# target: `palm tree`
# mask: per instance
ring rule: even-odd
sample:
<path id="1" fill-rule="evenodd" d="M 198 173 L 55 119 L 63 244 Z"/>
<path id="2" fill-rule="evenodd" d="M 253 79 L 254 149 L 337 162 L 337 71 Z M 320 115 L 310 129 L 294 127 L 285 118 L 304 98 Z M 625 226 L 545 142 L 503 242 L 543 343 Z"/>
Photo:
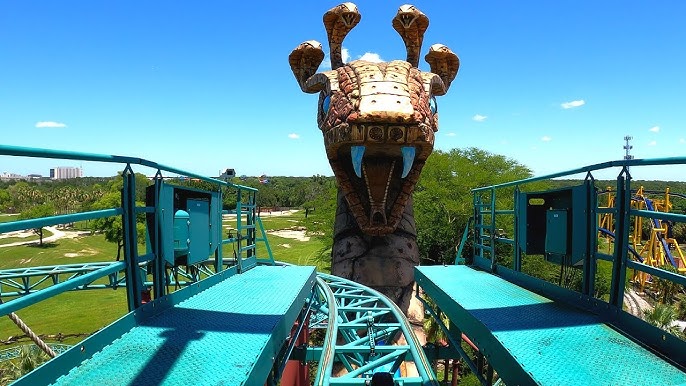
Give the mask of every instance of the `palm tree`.
<path id="1" fill-rule="evenodd" d="M 439 323 L 434 317 L 424 317 L 423 327 L 426 337 L 426 341 L 432 343 L 437 346 L 440 346 L 446 343 L 447 337 L 444 332 L 440 327 Z M 447 382 L 447 380 L 449 369 L 449 364 L 450 360 L 446 359 L 444 362 L 444 382 Z M 447 316 L 439 310 L 438 315 L 445 327 L 449 322 Z M 428 306 L 435 310 L 437 309 L 434 302 L 431 298 L 425 297 L 425 301 L 427 302 Z M 435 373 L 438 373 L 438 361 L 434 361 L 432 365 Z"/>
<path id="2" fill-rule="evenodd" d="M 32 371 L 50 359 L 46 354 L 33 345 L 25 345 L 20 348 L 19 356 L 13 359 L 4 362 L 0 364 L 0 384 L 8 384 L 18 379 Z"/>
<path id="3" fill-rule="evenodd" d="M 658 303 L 653 310 L 648 310 L 644 311 L 644 319 L 649 323 L 672 334 L 677 335 L 681 333 L 677 326 L 673 325 L 673 323 L 677 318 L 677 311 L 675 307 L 671 305 Z"/>

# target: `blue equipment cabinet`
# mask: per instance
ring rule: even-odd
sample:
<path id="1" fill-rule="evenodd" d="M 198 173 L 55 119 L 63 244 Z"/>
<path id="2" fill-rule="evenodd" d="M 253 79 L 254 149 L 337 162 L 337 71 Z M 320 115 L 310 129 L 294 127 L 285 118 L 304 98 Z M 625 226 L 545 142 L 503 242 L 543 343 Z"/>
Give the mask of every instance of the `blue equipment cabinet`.
<path id="1" fill-rule="evenodd" d="M 158 194 L 155 186 L 148 187 L 146 194 L 146 206 L 156 206 L 157 212 L 147 214 L 149 247 L 153 251 L 159 253 L 167 266 L 190 265 L 204 261 L 214 254 L 221 243 L 221 217 L 219 209 L 221 205 L 221 192 L 176 186 L 161 181 Z M 158 225 L 157 232 L 153 232 L 156 218 Z M 156 237 L 160 238 L 158 245 Z"/>
<path id="2" fill-rule="evenodd" d="M 567 210 L 561 209 L 549 209 L 546 213 L 545 253 L 549 260 L 555 260 L 567 255 L 571 252 L 567 241 L 568 235 L 568 221 Z"/>
<path id="3" fill-rule="evenodd" d="M 187 210 L 189 217 L 189 241 L 190 239 L 187 261 L 188 265 L 197 263 L 208 259 L 210 252 L 211 240 L 210 229 L 210 205 L 209 200 L 193 198 L 187 199 Z"/>

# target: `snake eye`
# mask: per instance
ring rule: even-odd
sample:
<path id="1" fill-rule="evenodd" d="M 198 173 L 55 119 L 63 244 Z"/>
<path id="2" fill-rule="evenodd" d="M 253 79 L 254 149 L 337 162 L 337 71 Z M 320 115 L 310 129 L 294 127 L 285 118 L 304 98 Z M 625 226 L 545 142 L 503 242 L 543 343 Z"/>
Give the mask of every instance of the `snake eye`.
<path id="1" fill-rule="evenodd" d="M 432 113 L 432 114 L 436 114 L 438 110 L 438 106 L 436 100 L 434 96 L 431 96 L 429 103 L 430 109 Z"/>
<path id="2" fill-rule="evenodd" d="M 328 112 L 330 107 L 330 95 L 326 95 L 322 101 L 322 110 L 325 116 Z"/>

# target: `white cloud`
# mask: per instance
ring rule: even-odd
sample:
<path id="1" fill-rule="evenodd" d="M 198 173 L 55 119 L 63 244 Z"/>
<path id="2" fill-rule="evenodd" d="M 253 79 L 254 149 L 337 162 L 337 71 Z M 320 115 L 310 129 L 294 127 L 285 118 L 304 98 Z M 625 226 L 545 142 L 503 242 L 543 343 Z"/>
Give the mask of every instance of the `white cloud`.
<path id="1" fill-rule="evenodd" d="M 655 126 L 651 128 L 650 127 L 649 131 L 656 133 L 660 131 L 660 127 L 659 126 Z"/>
<path id="2" fill-rule="evenodd" d="M 355 58 L 358 60 L 363 60 L 371 62 L 379 63 L 384 61 L 378 53 L 367 52 L 362 55 L 359 55 Z M 342 46 L 341 51 L 341 58 L 344 63 L 348 63 L 351 58 L 350 50 Z M 329 54 L 326 55 L 319 67 L 323 70 L 331 70 L 331 62 Z"/>
<path id="3" fill-rule="evenodd" d="M 679 143 L 686 143 L 686 138 L 680 138 Z"/>
<path id="4" fill-rule="evenodd" d="M 446 133 L 446 136 L 452 137 L 456 136 L 456 133 L 452 132 L 448 132 L 450 133 Z"/>
<path id="5" fill-rule="evenodd" d="M 298 139 L 301 137 L 298 134 L 294 133 L 290 133 L 289 135 L 288 133 L 288 138 L 293 139 Z"/>
<path id="6" fill-rule="evenodd" d="M 40 121 L 35 124 L 36 129 L 37 128 L 63 128 L 67 127 L 67 125 L 63 123 L 51 121 Z"/>
<path id="7" fill-rule="evenodd" d="M 546 142 L 548 142 L 552 140 L 553 139 L 549 136 L 543 136 L 542 138 L 541 136 L 541 141 Z"/>
<path id="8" fill-rule="evenodd" d="M 579 107 L 585 105 L 586 102 L 583 100 L 573 100 L 575 101 L 566 102 L 561 104 L 561 107 L 564 109 L 569 109 Z"/>
<path id="9" fill-rule="evenodd" d="M 362 60 L 377 63 L 384 62 L 384 61 L 380 56 L 378 53 L 366 52 L 357 59 Z"/>
<path id="10" fill-rule="evenodd" d="M 328 52 L 320 65 L 321 69 L 326 71 L 331 69 L 331 61 Z M 349 49 L 342 47 L 341 50 L 341 56 L 343 63 L 347 63 L 348 62 L 350 58 Z"/>
<path id="11" fill-rule="evenodd" d="M 656 146 L 657 144 L 657 143 L 654 139 L 652 142 L 651 140 L 648 144 L 648 146 Z"/>
<path id="12" fill-rule="evenodd" d="M 473 120 L 477 122 L 481 122 L 485 121 L 488 117 L 484 115 L 477 114 L 473 116 L 472 119 Z"/>
<path id="13" fill-rule="evenodd" d="M 346 48 L 342 48 L 341 50 L 341 54 L 343 63 L 347 63 L 348 62 L 350 57 L 349 52 L 350 51 Z"/>

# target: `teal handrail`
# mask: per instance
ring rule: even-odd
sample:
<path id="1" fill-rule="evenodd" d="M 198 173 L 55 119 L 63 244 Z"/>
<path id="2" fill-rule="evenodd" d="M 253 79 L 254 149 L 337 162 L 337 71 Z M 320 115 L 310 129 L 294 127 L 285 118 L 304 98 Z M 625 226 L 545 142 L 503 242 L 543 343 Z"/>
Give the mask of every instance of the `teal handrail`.
<path id="1" fill-rule="evenodd" d="M 648 166 L 670 165 L 679 164 L 686 164 L 686 157 L 669 157 L 667 158 L 643 159 L 621 160 L 605 162 L 566 171 L 540 176 L 489 186 L 472 189 L 472 192 L 478 192 L 490 189 L 495 189 L 512 186 L 544 180 L 588 172 L 615 167 Z"/>
<path id="2" fill-rule="evenodd" d="M 0 223 L 0 233 L 16 231 L 37 228 L 80 221 L 109 217 L 123 214 L 122 208 L 112 208 L 103 210 L 83 212 L 73 214 L 53 216 L 31 219 Z"/>
<path id="3" fill-rule="evenodd" d="M 64 159 L 112 163 L 129 164 L 136 164 L 176 174 L 183 175 L 205 181 L 224 186 L 228 186 L 257 192 L 256 188 L 239 185 L 213 178 L 207 177 L 191 172 L 161 164 L 141 158 L 132 157 L 68 151 L 15 146 L 0 145 L 0 155 L 15 156 L 37 158 Z"/>

